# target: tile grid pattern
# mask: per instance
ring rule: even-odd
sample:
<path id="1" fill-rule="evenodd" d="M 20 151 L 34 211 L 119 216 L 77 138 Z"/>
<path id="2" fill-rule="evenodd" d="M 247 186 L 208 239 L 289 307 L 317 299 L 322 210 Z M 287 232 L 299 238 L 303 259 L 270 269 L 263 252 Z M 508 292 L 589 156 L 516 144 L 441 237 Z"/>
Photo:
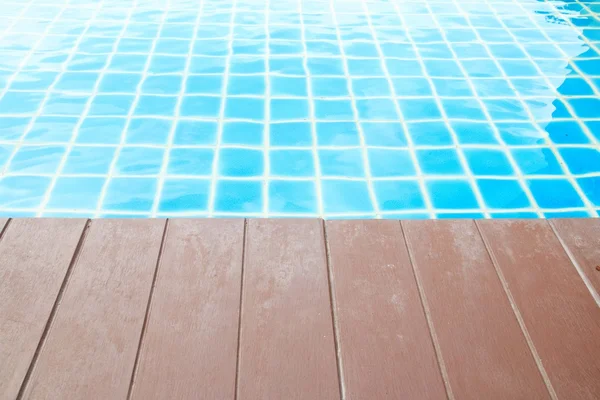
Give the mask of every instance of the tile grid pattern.
<path id="1" fill-rule="evenodd" d="M 463 2 L 430 0 L 377 2 L 344 0 L 283 2 L 170 0 L 151 3 L 103 1 L 80 5 L 34 0 L 27 3 L 1 1 L 6 12 L 0 18 L 0 195 L 0 213 L 9 215 L 150 216 L 220 216 L 425 217 L 507 217 L 596 216 L 600 208 L 600 9 L 594 2 L 516 1 Z"/>

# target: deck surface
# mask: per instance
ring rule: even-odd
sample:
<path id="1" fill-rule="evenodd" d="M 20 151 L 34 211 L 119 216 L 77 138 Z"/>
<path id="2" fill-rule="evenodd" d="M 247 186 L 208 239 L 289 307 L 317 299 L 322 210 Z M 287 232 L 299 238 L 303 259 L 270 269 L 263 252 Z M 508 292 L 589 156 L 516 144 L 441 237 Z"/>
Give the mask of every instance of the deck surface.
<path id="1" fill-rule="evenodd" d="M 600 220 L 439 220 L 417 221 L 372 220 L 364 221 L 193 219 L 155 220 L 0 219 L 0 399 L 30 398 L 73 399 L 570 399 L 600 399 Z"/>

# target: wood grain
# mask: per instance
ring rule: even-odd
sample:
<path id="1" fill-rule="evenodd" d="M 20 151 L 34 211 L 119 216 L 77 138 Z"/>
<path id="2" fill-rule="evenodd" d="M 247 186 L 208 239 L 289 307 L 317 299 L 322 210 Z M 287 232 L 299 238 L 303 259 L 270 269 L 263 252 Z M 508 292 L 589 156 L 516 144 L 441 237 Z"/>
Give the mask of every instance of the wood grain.
<path id="1" fill-rule="evenodd" d="M 216 219 L 188 220 L 175 219 L 169 222 L 151 305 L 150 317 L 142 345 L 139 367 L 132 393 L 132 399 L 234 399 L 235 384 L 244 226 L 243 219 L 220 220 Z"/>
<path id="2" fill-rule="evenodd" d="M 475 224 L 472 220 L 431 220 L 427 221 L 403 221 L 406 239 L 413 258 L 414 267 L 422 286 L 447 372 L 452 392 L 457 399 L 546 399 L 550 396 L 513 311 Z"/>
<path id="3" fill-rule="evenodd" d="M 323 233 L 321 220 L 258 220 L 250 219 L 247 228 L 242 297 L 238 399 L 340 399 L 338 382 Z"/>
<path id="4" fill-rule="evenodd" d="M 346 399 L 399 399 L 403 398 L 422 399 L 436 399 L 445 398 L 446 394 L 439 367 L 400 225 L 398 221 L 371 220 L 367 221 L 328 221 L 326 224 L 332 274 L 332 285 L 335 302 L 334 310 L 338 326 L 340 352 Z"/>
<path id="5" fill-rule="evenodd" d="M 93 220 L 80 254 L 77 260 L 46 340 L 24 393 L 24 398 L 75 399 L 122 399 L 127 396 L 141 332 L 163 233 L 165 221 L 152 219 L 138 220 L 105 220 Z"/>
<path id="6" fill-rule="evenodd" d="M 516 304 L 558 398 L 571 399 L 600 399 L 600 322 L 600 311 L 546 220 L 498 221 L 478 221 L 483 236 Z"/>
<path id="7" fill-rule="evenodd" d="M 559 237 L 579 267 L 581 272 L 588 283 L 589 289 L 594 291 L 597 303 L 600 298 L 600 271 L 596 268 L 600 267 L 600 219 L 582 219 L 559 219 L 550 221 Z"/>
<path id="8" fill-rule="evenodd" d="M 0 243 L 0 399 L 15 399 L 36 351 L 80 238 L 87 220 L 79 219 L 59 220 L 55 219 L 14 219 L 8 226 Z M 0 224 L 4 228 L 5 218 Z"/>

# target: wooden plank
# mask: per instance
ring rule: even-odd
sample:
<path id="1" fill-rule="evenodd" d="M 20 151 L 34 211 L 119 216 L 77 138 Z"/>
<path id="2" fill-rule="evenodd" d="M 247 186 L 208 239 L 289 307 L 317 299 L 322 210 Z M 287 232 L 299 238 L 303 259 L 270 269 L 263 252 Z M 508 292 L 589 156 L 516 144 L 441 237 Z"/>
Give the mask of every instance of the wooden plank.
<path id="1" fill-rule="evenodd" d="M 367 221 L 330 221 L 326 223 L 332 275 L 331 283 L 333 291 L 345 398 L 352 399 L 399 399 L 403 398 L 426 399 L 439 399 L 447 396 L 414 276 L 404 241 L 400 223 L 396 221 L 371 220 Z"/>
<path id="2" fill-rule="evenodd" d="M 0 218 L 0 239 L 4 231 L 5 226 L 6 228 L 6 223 L 8 222 L 8 218 Z"/>
<path id="3" fill-rule="evenodd" d="M 600 309 L 596 304 L 546 220 L 499 221 L 478 221 L 483 236 L 512 296 L 555 391 L 559 398 L 570 399 L 596 399 L 600 398 L 600 329 Z"/>
<path id="4" fill-rule="evenodd" d="M 403 221 L 407 243 L 411 253 L 415 270 L 422 287 L 453 395 L 459 399 L 475 398 L 496 399 L 542 399 L 550 396 L 513 311 L 475 224 L 472 220 L 430 220 L 426 221 Z"/>
<path id="5" fill-rule="evenodd" d="M 165 221 L 152 219 L 106 220 L 93 221 L 64 293 L 48 335 L 24 392 L 24 397 L 64 399 L 69 398 L 80 398 L 121 399 L 127 396 L 162 238 Z"/>
<path id="6" fill-rule="evenodd" d="M 0 243 L 0 399 L 16 398 L 33 358 L 86 224 L 86 220 L 80 219 L 59 220 L 55 219 L 13 219 L 7 228 Z M 0 225 L 7 221 L 3 220 Z"/>
<path id="7" fill-rule="evenodd" d="M 327 270 L 322 225 L 320 220 L 266 220 L 250 219 L 247 227 L 242 298 L 238 386 L 238 399 L 340 399 L 331 311 L 328 289 Z"/>
<path id="8" fill-rule="evenodd" d="M 142 345 L 138 372 L 134 380 L 132 398 L 147 399 L 151 398 L 196 399 L 234 399 L 238 334 L 244 225 L 243 219 L 224 220 L 220 219 L 185 220 L 170 220 L 152 299 L 150 316 Z"/>
<path id="9" fill-rule="evenodd" d="M 600 219 L 582 219 L 561 219 L 551 220 L 550 224 L 554 226 L 555 231 L 565 248 L 577 265 L 581 276 L 600 306 L 600 263 Z"/>

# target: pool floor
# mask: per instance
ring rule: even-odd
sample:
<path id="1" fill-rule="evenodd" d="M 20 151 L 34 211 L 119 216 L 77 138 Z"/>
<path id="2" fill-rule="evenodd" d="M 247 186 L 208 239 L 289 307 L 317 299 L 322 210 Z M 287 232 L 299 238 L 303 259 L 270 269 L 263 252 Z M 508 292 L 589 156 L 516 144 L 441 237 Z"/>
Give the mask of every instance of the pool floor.
<path id="1" fill-rule="evenodd" d="M 496 218 L 597 217 L 600 207 L 600 3 L 580 1 L 489 0 L 339 1 L 177 0 L 0 1 L 0 216 L 158 217 L 197 216 L 364 218 Z"/>

